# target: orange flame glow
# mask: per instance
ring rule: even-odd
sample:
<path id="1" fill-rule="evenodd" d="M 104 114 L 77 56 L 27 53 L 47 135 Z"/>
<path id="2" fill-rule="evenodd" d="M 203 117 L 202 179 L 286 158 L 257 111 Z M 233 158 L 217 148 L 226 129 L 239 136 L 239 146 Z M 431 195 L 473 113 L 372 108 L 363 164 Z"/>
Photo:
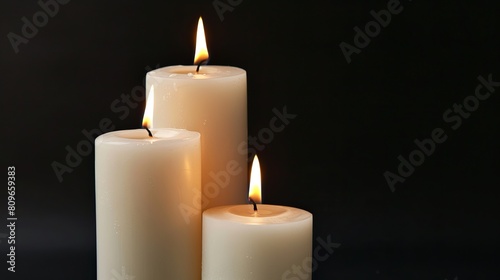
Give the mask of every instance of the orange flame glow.
<path id="1" fill-rule="evenodd" d="M 261 184 L 261 175 L 260 164 L 257 156 L 255 155 L 252 165 L 251 170 L 250 180 L 249 193 L 249 198 L 250 198 L 256 203 L 262 203 Z"/>
<path id="2" fill-rule="evenodd" d="M 203 23 L 202 19 L 200 16 L 198 23 L 196 41 L 196 46 L 194 60 L 194 64 L 197 65 L 201 62 L 208 59 L 209 57 L 206 41 Z"/>
<path id="3" fill-rule="evenodd" d="M 144 113 L 142 125 L 143 127 L 152 128 L 153 124 L 153 119 L 154 91 L 154 86 L 151 86 L 149 93 L 147 98 L 145 111 Z"/>

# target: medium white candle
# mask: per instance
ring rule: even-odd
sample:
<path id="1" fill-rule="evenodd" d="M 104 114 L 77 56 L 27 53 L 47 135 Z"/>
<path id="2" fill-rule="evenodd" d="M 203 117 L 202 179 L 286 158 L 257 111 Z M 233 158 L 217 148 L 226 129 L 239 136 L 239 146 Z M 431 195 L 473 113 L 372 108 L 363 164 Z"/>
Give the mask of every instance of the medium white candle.
<path id="1" fill-rule="evenodd" d="M 258 211 L 254 211 L 253 206 L 249 204 L 214 207 L 203 212 L 202 267 L 202 280 L 232 280 L 236 279 L 257 280 L 271 280 L 282 279 L 288 270 L 298 266 L 304 267 L 304 263 L 310 261 L 312 253 L 312 213 L 296 208 L 274 205 L 267 205 L 257 204 Z M 300 279 L 311 279 L 311 273 Z M 256 169 L 252 166 L 252 177 Z M 261 193 L 251 191 L 252 195 Z M 255 201 L 260 198 L 253 196 Z M 306 271 L 311 272 L 310 266 Z"/>
<path id="2" fill-rule="evenodd" d="M 154 128 L 170 127 L 186 129 L 201 132 L 202 160 L 202 187 L 203 209 L 216 206 L 240 203 L 244 203 L 246 199 L 245 190 L 240 187 L 246 184 L 247 176 L 247 101 L 246 74 L 245 70 L 239 68 L 226 66 L 201 66 L 198 73 L 196 70 L 197 66 L 170 66 L 148 72 L 146 78 L 146 90 L 154 86 L 156 94 L 154 109 Z M 199 47 L 199 39 L 196 46 L 200 55 L 195 62 L 195 65 L 209 58 L 205 47 Z M 199 31 L 204 29 L 199 27 Z"/>
<path id="3" fill-rule="evenodd" d="M 201 188 L 201 168 L 200 133 L 178 129 L 151 129 L 151 138 L 145 128 L 112 132 L 99 136 L 95 142 L 97 245 L 97 280 L 122 279 L 146 279 L 150 280 L 177 279 L 199 280 L 201 273 L 201 211 L 189 213 L 191 222 L 187 224 L 184 215 L 178 207 L 184 203 L 201 203 L 197 196 Z"/>

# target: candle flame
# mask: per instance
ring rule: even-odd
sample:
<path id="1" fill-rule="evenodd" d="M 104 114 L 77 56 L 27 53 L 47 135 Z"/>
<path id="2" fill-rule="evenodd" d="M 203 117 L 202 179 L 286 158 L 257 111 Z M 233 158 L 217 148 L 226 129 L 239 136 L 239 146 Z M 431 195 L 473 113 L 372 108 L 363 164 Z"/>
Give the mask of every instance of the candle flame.
<path id="1" fill-rule="evenodd" d="M 154 97 L 154 86 L 151 86 L 149 93 L 147 97 L 145 112 L 144 113 L 142 125 L 143 127 L 152 128 L 153 124 L 153 117 Z"/>
<path id="2" fill-rule="evenodd" d="M 205 60 L 208 60 L 209 56 L 207 47 L 206 42 L 204 28 L 202 19 L 200 16 L 198 23 L 196 39 L 196 46 L 194 60 L 194 64 L 197 65 L 201 62 Z"/>
<path id="3" fill-rule="evenodd" d="M 256 203 L 261 203 L 262 201 L 261 186 L 261 175 L 260 164 L 257 156 L 255 154 L 251 169 L 250 181 L 249 192 L 249 198 L 250 198 Z"/>

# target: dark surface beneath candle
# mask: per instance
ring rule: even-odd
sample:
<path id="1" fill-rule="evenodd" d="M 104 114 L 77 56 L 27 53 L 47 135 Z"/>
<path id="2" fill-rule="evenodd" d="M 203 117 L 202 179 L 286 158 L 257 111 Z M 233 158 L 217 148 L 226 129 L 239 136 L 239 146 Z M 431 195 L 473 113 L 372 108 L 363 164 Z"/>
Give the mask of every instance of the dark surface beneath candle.
<path id="1" fill-rule="evenodd" d="M 94 137 L 111 130 L 140 128 L 145 104 L 143 86 L 146 72 L 158 67 L 193 63 L 195 30 L 199 14 L 203 16 L 211 64 L 237 66 L 246 70 L 248 77 L 248 118 L 250 151 L 257 151 L 263 171 L 263 203 L 293 206 L 310 211 L 314 216 L 314 248 L 318 248 L 313 265 L 315 279 L 499 279 L 499 199 L 500 73 L 498 9 L 492 1 L 455 1 L 429 3 L 422 1 L 379 1 L 359 4 L 355 1 L 300 1 L 296 2 L 216 1 L 161 2 L 155 1 L 69 1 L 65 5 L 49 0 L 35 1 L 5 1 L 1 2 L 0 89 L 2 96 L 2 164 L 6 180 L 8 166 L 16 166 L 16 273 L 8 272 L 7 182 L 0 194 L 0 241 L 1 279 L 95 279 Z M 308 273 L 299 270 L 287 279 L 296 279 Z"/>

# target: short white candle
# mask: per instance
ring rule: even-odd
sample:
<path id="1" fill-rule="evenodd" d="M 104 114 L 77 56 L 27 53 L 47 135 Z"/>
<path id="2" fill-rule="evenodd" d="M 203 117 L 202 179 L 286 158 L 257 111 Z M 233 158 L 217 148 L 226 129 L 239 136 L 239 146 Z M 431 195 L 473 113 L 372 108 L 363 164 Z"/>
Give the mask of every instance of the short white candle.
<path id="1" fill-rule="evenodd" d="M 241 187 L 247 182 L 247 104 L 246 71 L 240 68 L 225 66 L 203 66 L 196 72 L 197 66 L 171 66 L 158 69 L 148 72 L 146 78 L 146 91 L 155 86 L 154 122 L 153 128 L 173 127 L 201 132 L 202 160 L 202 182 L 203 210 L 211 207 L 246 202 L 246 191 Z M 202 56 L 194 63 L 209 58 L 205 47 L 200 48 L 197 39 L 197 47 Z M 199 27 L 199 31 L 204 29 Z"/>
<path id="2" fill-rule="evenodd" d="M 312 213 L 296 208 L 274 205 L 267 205 L 257 204 L 258 211 L 254 211 L 253 206 L 249 204 L 214 207 L 203 212 L 203 221 L 202 280 L 232 280 L 236 279 L 257 280 L 273 280 L 282 279 L 288 270 L 298 266 L 304 267 L 304 263 L 310 263 L 312 252 Z M 309 273 L 306 279 L 311 279 L 311 271 L 309 266 Z M 252 178 L 254 173 L 254 167 L 252 167 Z"/>
<path id="3" fill-rule="evenodd" d="M 95 140 L 95 154 L 97 241 L 97 280 L 124 279 L 142 279 L 155 280 L 174 279 L 199 280 L 201 273 L 201 211 L 190 213 L 190 223 L 186 223 L 184 216 L 178 207 L 184 203 L 201 203 L 196 195 L 201 189 L 201 168 L 200 133 L 178 129 L 152 129 L 152 138 L 144 128 L 106 133 Z"/>

